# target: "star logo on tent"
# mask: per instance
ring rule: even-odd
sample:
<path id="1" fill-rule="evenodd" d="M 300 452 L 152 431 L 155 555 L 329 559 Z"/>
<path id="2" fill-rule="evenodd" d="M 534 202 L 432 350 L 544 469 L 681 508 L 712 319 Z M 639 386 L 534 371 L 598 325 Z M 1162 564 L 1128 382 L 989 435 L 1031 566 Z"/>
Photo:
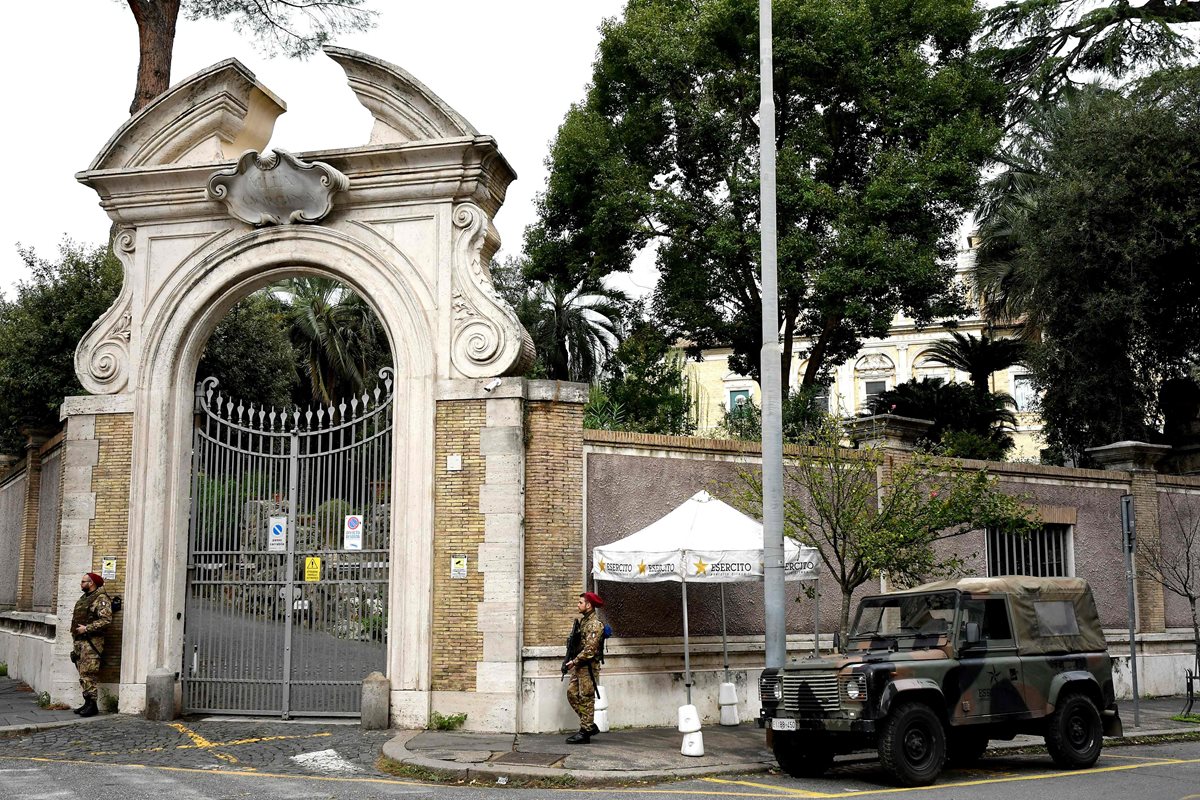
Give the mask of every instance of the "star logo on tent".
<path id="1" fill-rule="evenodd" d="M 606 566 L 605 561 L 601 560 L 598 563 L 599 569 L 602 573 L 606 570 Z"/>
<path id="2" fill-rule="evenodd" d="M 638 571 L 640 575 L 645 574 L 646 572 L 646 565 L 644 561 L 641 561 L 638 566 Z"/>
<path id="3" fill-rule="evenodd" d="M 709 565 L 702 561 L 699 558 L 695 564 L 696 574 L 699 575 L 706 574 L 707 569 Z"/>

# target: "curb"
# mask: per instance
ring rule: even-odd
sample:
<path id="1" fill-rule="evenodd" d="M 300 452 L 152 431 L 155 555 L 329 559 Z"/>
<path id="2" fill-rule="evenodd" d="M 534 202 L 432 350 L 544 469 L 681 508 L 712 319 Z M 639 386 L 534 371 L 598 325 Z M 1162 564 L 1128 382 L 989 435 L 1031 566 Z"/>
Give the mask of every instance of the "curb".
<path id="1" fill-rule="evenodd" d="M 456 777 L 464 779 L 509 777 L 544 778 L 560 779 L 569 776 L 579 783 L 606 783 L 642 780 L 661 780 L 733 773 L 767 772 L 775 762 L 743 762 L 697 767 L 678 768 L 659 770 L 567 770 L 563 768 L 496 764 L 487 762 L 480 764 L 463 764 L 424 757 L 407 749 L 406 743 L 422 731 L 404 731 L 385 743 L 381 751 L 384 756 L 403 765 L 418 767 L 449 777 Z"/>
<path id="2" fill-rule="evenodd" d="M 659 770 L 570 770 L 554 767 L 507 765 L 484 762 L 477 764 L 464 764 L 425 757 L 407 749 L 406 744 L 422 730 L 402 731 L 383 745 L 382 755 L 400 764 L 424 769 L 442 776 L 461 779 L 467 781 L 478 778 L 518 777 L 540 779 L 562 779 L 568 776 L 578 783 L 593 784 L 630 781 L 667 780 L 736 773 L 743 774 L 767 772 L 776 768 L 775 761 L 739 762 L 699 767 L 672 768 Z M 1140 740 L 1166 738 L 1199 731 L 1199 727 L 1195 731 L 1184 729 L 1158 729 L 1142 731 L 1127 731 L 1123 737 L 1106 737 L 1106 743 L 1135 738 Z M 997 741 L 989 745 L 989 752 L 1044 747 L 1040 739 L 1035 742 Z M 838 757 L 837 764 L 869 763 L 877 758 L 874 754 L 855 753 Z"/>
<path id="3" fill-rule="evenodd" d="M 52 729 L 101 721 L 115 715 L 102 713 L 92 717 L 57 721 L 0 726 L 0 738 L 8 738 Z"/>

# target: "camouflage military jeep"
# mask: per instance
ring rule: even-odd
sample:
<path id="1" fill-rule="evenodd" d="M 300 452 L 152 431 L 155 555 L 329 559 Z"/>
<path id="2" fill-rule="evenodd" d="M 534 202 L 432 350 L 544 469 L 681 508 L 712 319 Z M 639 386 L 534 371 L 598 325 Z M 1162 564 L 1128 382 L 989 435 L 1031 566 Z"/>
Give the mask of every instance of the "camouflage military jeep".
<path id="1" fill-rule="evenodd" d="M 780 767 L 795 778 L 823 775 L 838 753 L 877 748 L 882 765 L 903 786 L 932 784 L 946 762 L 963 766 L 980 758 L 990 741 L 1027 733 L 1044 736 L 1050 755 L 1061 768 L 1084 768 L 1096 763 L 1104 735 L 1122 735 L 1114 694 L 1111 664 L 1090 589 L 1084 580 L 1005 576 L 930 583 L 907 591 L 864 598 L 859 606 L 843 656 L 791 660 L 783 669 L 766 669 L 760 678 L 761 724 Z"/>

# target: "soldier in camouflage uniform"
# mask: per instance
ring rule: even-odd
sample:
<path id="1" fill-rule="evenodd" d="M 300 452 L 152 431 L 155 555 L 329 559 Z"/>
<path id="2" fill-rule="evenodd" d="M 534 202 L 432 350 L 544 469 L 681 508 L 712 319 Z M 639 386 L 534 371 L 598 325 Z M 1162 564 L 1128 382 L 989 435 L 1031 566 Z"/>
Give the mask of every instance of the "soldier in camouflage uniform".
<path id="1" fill-rule="evenodd" d="M 604 605 L 602 599 L 593 592 L 585 592 L 579 595 L 578 610 L 581 616 L 576 623 L 579 632 L 577 653 L 567 652 L 568 659 L 565 663 L 569 676 L 567 695 L 568 701 L 580 719 L 580 730 L 565 740 L 570 744 L 589 743 L 591 736 L 598 734 L 599 730 L 594 723 L 594 711 L 596 687 L 600 665 L 597 660 L 604 633 L 604 625 L 599 619 L 595 609 Z M 574 634 L 571 641 L 576 641 Z"/>
<path id="2" fill-rule="evenodd" d="M 111 624 L 113 617 L 111 601 L 102 588 L 104 582 L 102 577 L 95 573 L 87 573 L 81 580 L 80 586 L 83 593 L 75 605 L 72 616 L 71 628 L 74 644 L 71 660 L 76 664 L 85 703 L 74 711 L 82 717 L 90 717 L 99 713 L 96 702 L 97 682 L 104 645 L 104 629 Z"/>

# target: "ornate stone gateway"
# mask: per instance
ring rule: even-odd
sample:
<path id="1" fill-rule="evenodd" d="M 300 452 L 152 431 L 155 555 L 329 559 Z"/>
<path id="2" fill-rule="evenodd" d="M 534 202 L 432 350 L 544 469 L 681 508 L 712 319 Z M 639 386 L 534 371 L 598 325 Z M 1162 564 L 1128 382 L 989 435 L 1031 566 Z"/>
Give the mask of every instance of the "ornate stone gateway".
<path id="1" fill-rule="evenodd" d="M 331 406 L 275 412 L 222 395 L 211 377 L 197 386 L 193 450 L 182 683 L 184 711 L 282 715 L 355 716 L 359 711 L 362 679 L 372 672 L 386 670 L 391 508 L 392 371 L 385 370 L 376 389 Z"/>

